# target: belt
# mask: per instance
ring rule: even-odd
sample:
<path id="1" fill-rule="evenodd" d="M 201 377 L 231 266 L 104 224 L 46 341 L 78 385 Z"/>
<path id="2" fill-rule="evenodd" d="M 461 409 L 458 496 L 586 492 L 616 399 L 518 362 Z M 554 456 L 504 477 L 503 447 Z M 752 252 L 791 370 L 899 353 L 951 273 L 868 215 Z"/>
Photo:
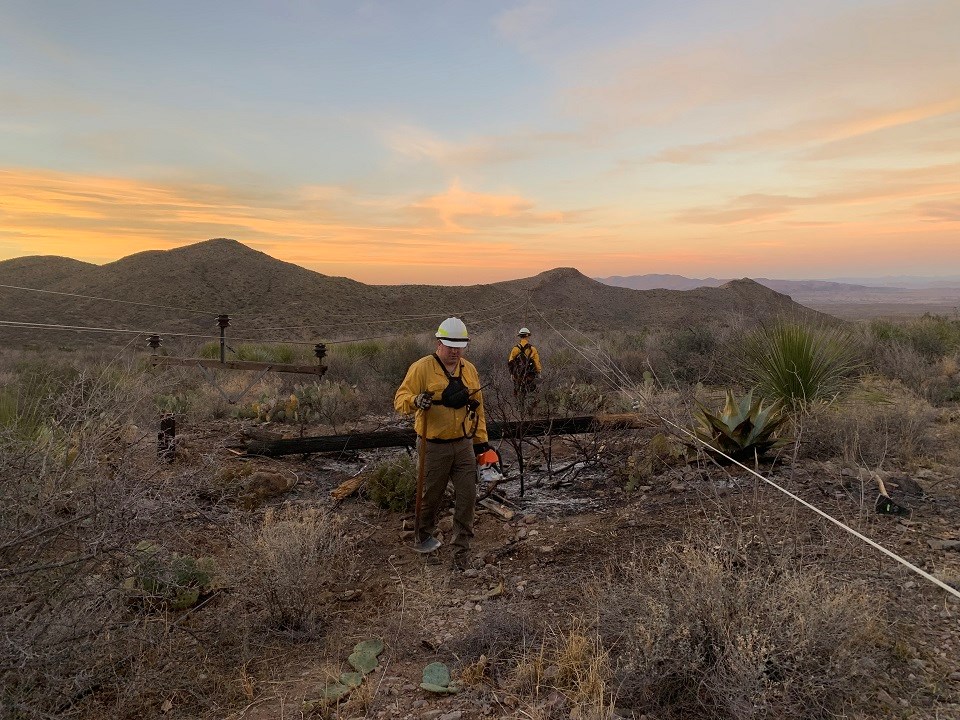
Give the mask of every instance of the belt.
<path id="1" fill-rule="evenodd" d="M 430 443 L 443 444 L 447 444 L 457 442 L 468 438 L 465 436 L 461 436 L 463 437 L 445 439 L 431 438 L 427 438 L 426 442 Z"/>

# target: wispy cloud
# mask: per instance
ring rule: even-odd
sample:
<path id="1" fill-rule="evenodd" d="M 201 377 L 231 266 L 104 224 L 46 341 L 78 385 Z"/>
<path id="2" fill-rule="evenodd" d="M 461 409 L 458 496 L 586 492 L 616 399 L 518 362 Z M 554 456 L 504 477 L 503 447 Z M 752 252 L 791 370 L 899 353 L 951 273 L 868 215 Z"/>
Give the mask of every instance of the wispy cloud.
<path id="1" fill-rule="evenodd" d="M 817 157 L 837 156 L 838 152 L 834 146 L 840 142 L 931 119 L 960 113 L 960 96 L 942 101 L 882 111 L 859 111 L 840 117 L 810 119 L 785 127 L 761 130 L 703 143 L 667 148 L 653 157 L 653 161 L 680 163 L 700 163 L 710 161 L 721 155 L 743 152 L 766 152 L 772 150 L 798 150 L 805 147 L 817 147 Z"/>
<path id="2" fill-rule="evenodd" d="M 721 204 L 686 208 L 676 215 L 676 220 L 686 223 L 720 225 L 759 222 L 781 218 L 802 209 L 808 212 L 827 213 L 828 217 L 810 218 L 790 218 L 793 225 L 798 227 L 805 223 L 820 225 L 837 221 L 839 217 L 829 217 L 842 212 L 843 208 L 863 207 L 867 213 L 878 217 L 891 215 L 915 221 L 942 216 L 945 210 L 949 218 L 949 203 L 933 202 L 928 198 L 949 197 L 960 194 L 960 163 L 896 170 L 876 170 L 869 173 L 849 174 L 842 177 L 835 187 L 823 187 L 820 191 L 806 195 L 771 195 L 759 193 L 736 196 Z M 902 201 L 926 200 L 927 202 L 905 206 Z"/>

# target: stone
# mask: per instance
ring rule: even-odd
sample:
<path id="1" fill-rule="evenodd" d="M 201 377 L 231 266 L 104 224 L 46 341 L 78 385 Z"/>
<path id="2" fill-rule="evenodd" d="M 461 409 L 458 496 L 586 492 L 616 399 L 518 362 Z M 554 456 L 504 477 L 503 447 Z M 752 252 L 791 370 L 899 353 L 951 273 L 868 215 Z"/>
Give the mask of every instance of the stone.
<path id="1" fill-rule="evenodd" d="M 960 550 L 960 540 L 941 540 L 928 540 L 928 544 L 932 550 Z"/>

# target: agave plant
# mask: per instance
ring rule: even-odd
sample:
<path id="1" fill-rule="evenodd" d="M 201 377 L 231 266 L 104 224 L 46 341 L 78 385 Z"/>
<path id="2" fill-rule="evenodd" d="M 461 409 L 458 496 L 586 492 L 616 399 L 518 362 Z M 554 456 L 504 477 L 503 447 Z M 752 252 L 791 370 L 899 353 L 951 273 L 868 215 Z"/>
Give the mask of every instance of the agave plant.
<path id="1" fill-rule="evenodd" d="M 696 437 L 715 451 L 715 456 L 722 462 L 730 462 L 724 456 L 740 461 L 762 456 L 768 451 L 788 443 L 786 439 L 773 437 L 789 418 L 776 403 L 764 407 L 763 400 L 753 400 L 751 391 L 737 401 L 732 391 L 727 389 L 725 406 L 719 413 L 711 411 L 700 402 L 694 416 L 696 423 L 694 430 Z"/>

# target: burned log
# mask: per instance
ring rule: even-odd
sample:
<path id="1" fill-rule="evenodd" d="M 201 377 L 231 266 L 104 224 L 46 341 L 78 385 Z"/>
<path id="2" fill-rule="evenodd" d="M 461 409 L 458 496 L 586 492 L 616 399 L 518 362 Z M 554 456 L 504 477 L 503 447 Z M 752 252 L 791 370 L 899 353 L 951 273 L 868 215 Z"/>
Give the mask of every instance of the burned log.
<path id="1" fill-rule="evenodd" d="M 243 447 L 247 454 L 266 456 L 352 451 L 366 449 L 414 446 L 416 437 L 412 428 L 402 430 L 382 431 L 342 435 L 289 438 L 274 440 L 247 438 Z M 651 421 L 636 415 L 604 415 L 546 419 L 534 419 L 512 422 L 487 422 L 489 440 L 510 439 L 551 435 L 564 435 L 621 429 L 648 427 Z"/>

